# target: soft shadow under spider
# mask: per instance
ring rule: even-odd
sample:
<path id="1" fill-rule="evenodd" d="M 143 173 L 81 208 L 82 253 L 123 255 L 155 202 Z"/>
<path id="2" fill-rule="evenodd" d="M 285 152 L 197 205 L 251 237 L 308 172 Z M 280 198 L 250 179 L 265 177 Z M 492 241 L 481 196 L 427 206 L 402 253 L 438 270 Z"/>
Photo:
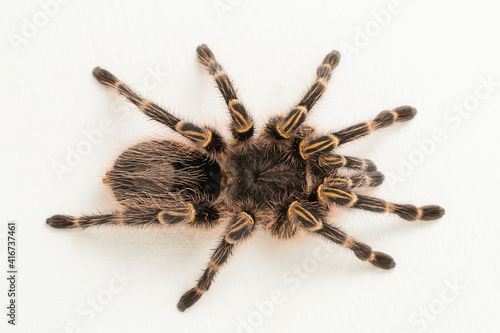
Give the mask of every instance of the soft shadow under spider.
<path id="1" fill-rule="evenodd" d="M 335 148 L 398 122 L 405 122 L 414 118 L 416 110 L 408 105 L 380 112 L 374 119 L 333 133 L 319 134 L 312 128 L 303 124 L 308 114 L 325 90 L 333 69 L 339 64 L 340 54 L 336 51 L 329 53 L 318 68 L 315 81 L 300 101 L 285 117 L 272 117 L 260 133 L 255 133 L 252 118 L 238 97 L 230 79 L 207 46 L 201 44 L 197 49 L 199 61 L 213 77 L 227 105 L 231 118 L 231 138 L 224 138 L 213 129 L 181 119 L 154 103 L 144 99 L 109 72 L 98 67 L 92 72 L 99 82 L 113 89 L 137 106 L 143 113 L 185 137 L 185 141 L 153 140 L 137 144 L 122 153 L 104 179 L 104 183 L 110 186 L 122 210 L 115 213 L 78 217 L 55 215 L 46 220 L 49 225 L 56 228 L 86 227 L 110 223 L 122 225 L 181 224 L 193 228 L 211 228 L 220 224 L 225 225 L 225 230 L 202 275 L 194 287 L 182 296 L 177 306 L 181 312 L 193 305 L 210 287 L 215 276 L 241 242 L 251 237 L 258 227 L 280 239 L 290 239 L 300 230 L 311 233 L 351 250 L 357 258 L 383 269 L 392 269 L 396 264 L 389 255 L 371 250 L 370 246 L 356 240 L 325 219 L 333 206 L 365 210 L 380 213 L 392 213 L 407 221 L 434 220 L 443 216 L 444 209 L 435 205 L 421 206 L 396 204 L 373 197 L 359 194 L 357 189 L 379 186 L 385 178 L 370 160 L 338 154 Z M 349 177 L 343 172 L 345 168 L 356 171 Z"/>

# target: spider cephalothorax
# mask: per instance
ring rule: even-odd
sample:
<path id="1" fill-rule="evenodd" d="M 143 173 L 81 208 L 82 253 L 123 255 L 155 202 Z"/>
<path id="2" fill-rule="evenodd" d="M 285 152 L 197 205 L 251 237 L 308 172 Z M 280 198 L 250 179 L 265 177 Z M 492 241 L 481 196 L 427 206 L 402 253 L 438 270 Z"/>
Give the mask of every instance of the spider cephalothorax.
<path id="1" fill-rule="evenodd" d="M 224 222 L 226 229 L 205 270 L 195 287 L 185 293 L 178 302 L 178 309 L 182 311 L 194 304 L 210 286 L 216 274 L 239 243 L 251 236 L 259 226 L 278 238 L 290 238 L 300 231 L 316 234 L 352 250 L 358 258 L 384 269 L 395 267 L 394 260 L 387 254 L 372 251 L 369 246 L 356 240 L 328 223 L 327 217 L 334 206 L 359 209 L 382 213 L 393 213 L 408 221 L 439 219 L 445 211 L 436 205 L 419 207 L 392 203 L 372 197 L 356 194 L 356 188 L 380 186 L 384 177 L 369 160 L 335 154 L 335 147 L 369 134 L 377 129 L 412 119 L 417 112 L 413 107 L 405 106 L 379 113 L 374 119 L 334 133 L 319 135 L 311 128 L 302 124 L 310 110 L 324 92 L 332 71 L 338 64 L 340 56 L 336 50 L 327 55 L 317 71 L 317 79 L 299 103 L 286 116 L 272 118 L 259 135 L 255 135 L 253 121 L 238 98 L 229 78 L 206 45 L 200 45 L 197 50 L 200 61 L 213 77 L 227 104 L 232 120 L 231 124 L 232 140 L 226 139 L 212 129 L 179 119 L 169 112 L 142 98 L 109 72 L 97 67 L 92 72 L 99 82 L 116 90 L 151 118 L 167 126 L 192 142 L 154 140 L 134 145 L 118 157 L 112 170 L 107 173 L 104 182 L 110 186 L 122 209 L 112 214 L 77 217 L 56 214 L 47 220 L 48 225 L 58 228 L 84 227 L 109 223 L 128 225 L 159 223 L 164 225 L 181 224 L 192 227 L 207 228 Z M 343 168 L 355 171 L 350 177 L 343 174 Z"/>

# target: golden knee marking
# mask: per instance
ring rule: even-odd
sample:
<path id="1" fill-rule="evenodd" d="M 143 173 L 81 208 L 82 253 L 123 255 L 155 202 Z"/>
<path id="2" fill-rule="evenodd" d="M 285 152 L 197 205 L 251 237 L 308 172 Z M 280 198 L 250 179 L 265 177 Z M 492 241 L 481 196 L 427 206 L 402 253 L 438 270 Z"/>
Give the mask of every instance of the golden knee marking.
<path id="1" fill-rule="evenodd" d="M 254 225 L 254 221 L 252 217 L 247 213 L 245 212 L 241 212 L 240 214 L 239 212 L 240 217 L 235 221 L 233 226 L 227 233 L 225 237 L 225 241 L 230 244 L 234 244 L 241 239 L 239 238 L 231 238 L 231 235 L 246 228 L 249 228 Z"/>
<path id="2" fill-rule="evenodd" d="M 339 138 L 333 134 L 328 134 L 330 135 L 327 135 L 331 140 L 334 146 L 333 148 L 336 149 L 334 148 L 338 147 L 339 143 Z"/>
<path id="3" fill-rule="evenodd" d="M 244 133 L 248 131 L 253 127 L 253 123 L 248 121 L 248 119 L 239 111 L 235 108 L 235 105 L 240 105 L 243 109 L 243 106 L 241 102 L 237 99 L 231 99 L 228 103 L 228 107 L 230 112 L 233 117 L 233 120 L 237 123 L 239 127 L 236 131 L 236 132 L 240 133 Z"/>
<path id="4" fill-rule="evenodd" d="M 388 202 L 386 204 L 386 212 L 390 213 L 394 213 L 396 209 L 396 208 L 395 204 Z"/>
<path id="5" fill-rule="evenodd" d="M 209 130 L 207 130 L 206 134 L 206 138 L 204 142 L 201 145 L 202 148 L 206 148 L 210 143 L 212 139 L 212 132 Z"/>
<path id="6" fill-rule="evenodd" d="M 305 155 L 304 154 L 303 148 L 304 142 L 304 140 L 302 140 L 299 145 L 299 153 L 301 157 L 305 160 L 307 159 Z"/>
<path id="7" fill-rule="evenodd" d="M 358 200 L 358 196 L 356 194 L 352 194 L 352 196 L 351 200 L 347 205 L 346 203 L 345 207 L 350 208 L 354 206 L 357 202 Z"/>
<path id="8" fill-rule="evenodd" d="M 123 212 L 119 212 L 116 216 L 115 219 L 117 224 L 124 225 L 126 225 L 124 218 L 124 214 Z"/>
<path id="9" fill-rule="evenodd" d="M 392 110 L 390 111 L 389 111 L 393 116 L 394 117 L 394 121 L 397 121 L 398 117 L 398 113 L 396 111 Z"/>
<path id="10" fill-rule="evenodd" d="M 347 164 L 347 158 L 344 156 L 340 155 L 341 161 L 341 165 L 344 166 Z"/>
<path id="11" fill-rule="evenodd" d="M 286 138 L 290 138 L 289 134 L 299 126 L 299 122 L 302 117 L 307 114 L 307 107 L 300 105 L 298 105 L 291 110 L 289 114 L 286 118 L 286 122 L 282 119 L 276 126 L 276 130 L 281 137 Z"/>
<path id="12" fill-rule="evenodd" d="M 182 127 L 187 124 L 189 123 L 185 121 L 180 120 L 182 121 L 180 121 L 176 124 L 175 129 L 177 132 L 182 133 Z"/>
<path id="13" fill-rule="evenodd" d="M 324 76 L 320 77 L 317 80 L 317 82 L 321 83 L 321 85 L 326 86 L 328 82 L 329 81 L 325 78 L 327 77 L 322 77 Z"/>
<path id="14" fill-rule="evenodd" d="M 225 241 L 230 244 L 235 244 L 238 240 L 233 239 L 231 238 L 227 235 L 226 234 Z"/>
<path id="15" fill-rule="evenodd" d="M 165 216 L 164 215 L 166 214 L 172 217 L 186 217 L 188 218 L 187 222 L 191 223 L 194 222 L 196 215 L 196 210 L 193 205 L 194 204 L 188 203 L 187 203 L 182 207 L 175 207 L 171 209 L 164 210 L 158 213 L 157 216 L 158 219 L 161 224 L 166 225 L 171 224 L 169 221 L 165 220 Z"/>
<path id="16" fill-rule="evenodd" d="M 80 224 L 81 218 L 77 217 L 79 218 L 74 218 L 73 220 L 73 224 L 77 227 L 81 227 L 81 222 Z"/>
<path id="17" fill-rule="evenodd" d="M 305 145 L 303 139 L 299 145 L 299 153 L 302 158 L 306 160 L 311 156 L 316 155 L 314 154 L 319 154 L 325 151 L 329 151 L 330 148 L 335 149 L 339 144 L 339 138 L 333 134 L 329 134 L 325 136 L 314 140 L 313 140 L 306 144 Z M 315 142 L 313 141 L 321 139 L 320 141 Z"/>
<path id="18" fill-rule="evenodd" d="M 163 210 L 162 212 L 158 213 L 157 217 L 160 223 L 164 225 L 167 225 L 168 223 L 164 218 L 163 214 Z"/>
<path id="19" fill-rule="evenodd" d="M 334 166 L 339 165 L 339 167 L 343 167 L 347 164 L 347 160 L 344 156 L 340 155 L 334 155 L 336 156 L 329 155 L 331 156 L 321 156 L 319 160 L 319 163 L 320 167 Z"/>
<path id="20" fill-rule="evenodd" d="M 231 99 L 230 101 L 229 99 L 228 106 L 230 108 L 234 108 L 232 107 L 236 104 L 241 104 L 241 102 L 237 99 Z"/>
<path id="21" fill-rule="evenodd" d="M 420 220 L 423 215 L 423 211 L 420 207 L 419 209 L 418 207 L 417 212 L 416 220 Z"/>
<path id="22" fill-rule="evenodd" d="M 248 219 L 246 220 L 252 224 L 254 224 L 254 222 L 253 218 L 249 214 L 245 212 L 241 212 L 240 215 L 242 215 L 242 219 Z"/>
<path id="23" fill-rule="evenodd" d="M 346 236 L 346 237 L 342 245 L 347 248 L 352 249 L 352 248 L 355 244 L 355 242 L 353 238 L 349 236 Z"/>
<path id="24" fill-rule="evenodd" d="M 345 187 L 350 188 L 354 186 L 352 179 L 347 177 L 337 177 L 335 178 L 325 178 L 323 182 L 324 185 L 328 187 L 336 187 L 334 188 L 341 187 Z"/>
<path id="25" fill-rule="evenodd" d="M 194 222 L 196 215 L 196 211 L 193 205 L 192 204 L 188 204 L 189 210 L 190 208 L 189 218 L 189 222 Z"/>
<path id="26" fill-rule="evenodd" d="M 373 132 L 376 128 L 376 123 L 374 121 L 370 121 L 366 123 L 367 125 L 367 133 L 365 134 L 369 134 Z"/>
<path id="27" fill-rule="evenodd" d="M 287 213 L 288 217 L 291 217 L 293 214 L 292 215 L 294 207 L 294 206 L 299 202 L 295 201 L 288 207 Z"/>
<path id="28" fill-rule="evenodd" d="M 295 109 L 299 109 L 301 113 L 302 112 L 307 113 L 307 111 L 308 111 L 306 107 L 302 105 L 299 105 L 295 107 Z"/>
<path id="29" fill-rule="evenodd" d="M 372 184 L 373 178 L 371 176 L 367 175 L 364 176 L 365 185 L 363 186 L 371 186 Z"/>
<path id="30" fill-rule="evenodd" d="M 276 126 L 276 130 L 281 137 L 286 139 L 290 138 L 290 135 L 287 134 L 282 131 L 280 127 L 280 124 L 277 124 Z M 303 158 L 302 154 L 301 152 L 301 155 Z"/>
<path id="31" fill-rule="evenodd" d="M 338 189 L 326 188 L 332 190 L 334 190 L 333 191 L 325 193 L 323 191 L 322 195 L 334 199 L 333 201 L 335 202 L 335 199 L 345 199 L 343 200 L 349 199 L 348 203 L 344 204 L 336 203 L 348 208 L 349 208 L 355 205 L 358 200 L 358 196 L 356 194 L 342 190 Z M 319 185 L 322 186 L 324 185 Z"/>
<path id="32" fill-rule="evenodd" d="M 332 202 L 343 206 L 349 208 L 353 207 L 358 201 L 358 197 L 355 193 L 345 191 L 340 189 L 327 187 L 323 184 L 319 185 L 317 190 L 318 200 L 324 202 L 326 201 L 325 198 L 331 198 Z M 349 199 L 349 203 L 343 204 L 337 203 L 335 199 L 342 199 L 344 200 Z M 325 192 L 325 190 L 330 190 L 330 192 Z"/>
<path id="33" fill-rule="evenodd" d="M 322 191 L 323 193 L 324 185 L 322 184 L 318 186 L 317 192 L 318 200 L 322 202 L 324 202 L 325 201 L 323 195 Z"/>
<path id="34" fill-rule="evenodd" d="M 363 170 L 364 171 L 368 169 L 368 165 L 366 161 L 367 160 L 361 159 L 361 163 L 360 170 Z"/>
<path id="35" fill-rule="evenodd" d="M 318 220 L 312 213 L 303 207 L 295 200 L 289 207 L 287 213 L 288 217 L 293 220 L 301 219 L 309 224 L 309 226 L 305 225 L 299 221 L 299 223 L 306 227 L 309 231 L 313 232 L 321 229 L 323 225 L 322 221 Z"/>
<path id="36" fill-rule="evenodd" d="M 212 131 L 205 129 L 204 130 L 186 121 L 180 121 L 175 125 L 175 130 L 180 134 L 185 136 L 189 139 L 199 144 L 201 148 L 205 148 L 211 143 L 212 137 Z M 184 127 L 192 127 L 187 129 Z"/>

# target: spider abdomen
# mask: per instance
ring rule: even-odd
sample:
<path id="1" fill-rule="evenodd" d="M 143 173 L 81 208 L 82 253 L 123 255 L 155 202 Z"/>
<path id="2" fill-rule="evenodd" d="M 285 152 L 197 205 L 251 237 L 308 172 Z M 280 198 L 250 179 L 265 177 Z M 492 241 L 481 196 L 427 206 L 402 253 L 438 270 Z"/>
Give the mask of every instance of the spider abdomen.
<path id="1" fill-rule="evenodd" d="M 143 207 L 147 209 L 156 208 L 160 209 L 182 200 L 190 202 L 204 200 L 213 200 L 219 196 L 221 172 L 218 164 L 210 159 L 203 153 L 182 144 L 170 141 L 160 141 L 154 140 L 137 144 L 126 150 L 118 157 L 111 171 L 107 172 L 104 182 L 111 187 L 117 200 L 125 207 Z"/>

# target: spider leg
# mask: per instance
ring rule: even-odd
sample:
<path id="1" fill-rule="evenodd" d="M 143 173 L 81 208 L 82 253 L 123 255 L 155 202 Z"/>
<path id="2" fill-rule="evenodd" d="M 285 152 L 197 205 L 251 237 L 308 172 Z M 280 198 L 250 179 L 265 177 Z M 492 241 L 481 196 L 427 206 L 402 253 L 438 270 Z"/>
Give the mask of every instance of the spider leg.
<path id="1" fill-rule="evenodd" d="M 347 128 L 333 134 L 335 136 L 339 139 L 338 145 L 341 145 L 367 135 L 378 129 L 390 126 L 396 122 L 405 122 L 413 119 L 417 112 L 415 108 L 408 106 L 402 106 L 389 111 L 382 111 L 376 116 L 374 120 L 358 124 Z"/>
<path id="2" fill-rule="evenodd" d="M 344 187 L 348 188 L 363 187 L 375 187 L 381 185 L 385 178 L 383 174 L 377 171 L 375 172 L 362 173 L 351 176 L 345 176 L 329 177 L 325 179 L 324 184 L 331 187 Z"/>
<path id="3" fill-rule="evenodd" d="M 445 212 L 442 207 L 435 205 L 429 205 L 418 208 L 413 205 L 404 205 L 392 203 L 377 198 L 356 194 L 350 190 L 348 186 L 336 184 L 333 185 L 326 183 L 319 186 L 317 190 L 318 200 L 328 204 L 334 204 L 349 208 L 354 208 L 381 213 L 393 213 L 406 220 L 411 221 L 422 220 L 427 221 L 441 218 Z"/>
<path id="4" fill-rule="evenodd" d="M 333 154 L 327 154 L 325 155 L 321 155 L 318 160 L 319 166 L 322 168 L 329 169 L 331 170 L 343 167 L 360 171 L 361 172 L 373 172 L 377 170 L 376 166 L 371 160 L 358 158 L 348 156 Z"/>
<path id="5" fill-rule="evenodd" d="M 347 248 L 353 251 L 357 258 L 364 261 L 368 261 L 375 266 L 384 269 L 390 269 L 396 266 L 392 257 L 381 252 L 376 252 L 372 251 L 371 247 L 361 242 L 355 240 L 340 229 L 323 222 L 318 210 L 316 210 L 312 204 L 307 202 L 300 202 L 295 201 L 288 207 L 288 218 L 293 222 L 295 222 L 310 232 L 320 235 L 331 241 Z"/>
<path id="6" fill-rule="evenodd" d="M 127 209 L 121 212 L 117 212 L 110 214 L 95 215 L 76 217 L 65 215 L 55 215 L 47 219 L 47 224 L 55 228 L 72 228 L 81 227 L 83 228 L 105 224 L 132 225 L 142 225 L 155 223 L 159 223 L 165 225 L 171 225 L 181 223 L 197 227 L 209 227 L 216 223 L 219 218 L 219 211 L 215 207 L 208 205 L 196 205 L 189 203 L 179 203 L 167 209 L 160 210 L 146 211 Z"/>
<path id="7" fill-rule="evenodd" d="M 292 133 L 299 128 L 301 124 L 305 121 L 307 115 L 311 109 L 319 99 L 326 89 L 328 81 L 331 77 L 331 73 L 338 64 L 340 60 L 340 53 L 337 51 L 333 51 L 324 58 L 322 63 L 317 70 L 317 78 L 313 84 L 299 103 L 299 104 L 292 109 L 285 118 L 281 119 L 278 123 L 270 124 L 271 130 L 280 138 L 289 138 Z"/>
<path id="8" fill-rule="evenodd" d="M 206 269 L 198 281 L 195 287 L 189 290 L 182 296 L 177 305 L 177 307 L 181 312 L 190 307 L 200 299 L 204 292 L 206 292 L 210 287 L 216 275 L 220 269 L 227 261 L 229 257 L 232 253 L 236 245 L 249 236 L 254 229 L 254 220 L 248 213 L 242 212 L 233 217 L 227 229 L 224 237 L 214 251 Z"/>
<path id="9" fill-rule="evenodd" d="M 198 57 L 201 63 L 214 78 L 219 90 L 223 96 L 228 107 L 232 120 L 231 129 L 234 138 L 239 141 L 246 141 L 252 137 L 254 130 L 252 118 L 248 114 L 243 104 L 239 100 L 236 94 L 236 90 L 233 86 L 231 80 L 223 68 L 217 61 L 214 55 L 207 45 L 203 44 L 197 47 L 197 51 Z"/>
<path id="10" fill-rule="evenodd" d="M 358 124 L 337 132 L 316 138 L 312 140 L 303 140 L 299 146 L 299 152 L 303 159 L 307 160 L 313 157 L 324 155 L 341 145 L 367 135 L 378 129 L 392 125 L 395 122 L 404 122 L 413 119 L 416 114 L 416 109 L 409 106 L 403 106 L 389 111 L 383 111 L 376 116 L 374 120 Z"/>
<path id="11" fill-rule="evenodd" d="M 339 140 L 336 136 L 332 134 L 328 134 L 311 140 L 305 139 L 301 141 L 298 148 L 300 156 L 305 160 L 310 160 L 313 158 L 322 156 L 322 155 L 330 153 L 333 150 L 339 145 Z"/>
<path id="12" fill-rule="evenodd" d="M 79 227 L 84 228 L 106 224 L 131 225 L 142 225 L 159 222 L 157 216 L 159 212 L 149 212 L 128 210 L 121 212 L 117 212 L 110 214 L 93 215 L 77 217 L 66 215 L 55 215 L 47 219 L 46 222 L 49 226 L 56 228 L 75 228 Z"/>
<path id="13" fill-rule="evenodd" d="M 391 269 L 395 267 L 395 263 L 392 257 L 382 252 L 372 251 L 371 247 L 361 242 L 357 241 L 353 238 L 345 233 L 340 229 L 324 223 L 322 228 L 315 232 L 318 234 L 333 242 L 343 246 L 352 250 L 358 259 L 369 262 L 375 266 L 384 269 Z"/>
<path id="14" fill-rule="evenodd" d="M 218 153 L 224 150 L 225 144 L 220 134 L 215 131 L 205 127 L 200 127 L 190 122 L 181 120 L 162 108 L 155 104 L 142 98 L 125 84 L 120 81 L 110 72 L 97 66 L 93 71 L 94 77 L 101 83 L 116 90 L 139 108 L 145 114 L 155 120 L 169 127 L 193 142 L 200 147 L 205 149 L 210 152 Z"/>

